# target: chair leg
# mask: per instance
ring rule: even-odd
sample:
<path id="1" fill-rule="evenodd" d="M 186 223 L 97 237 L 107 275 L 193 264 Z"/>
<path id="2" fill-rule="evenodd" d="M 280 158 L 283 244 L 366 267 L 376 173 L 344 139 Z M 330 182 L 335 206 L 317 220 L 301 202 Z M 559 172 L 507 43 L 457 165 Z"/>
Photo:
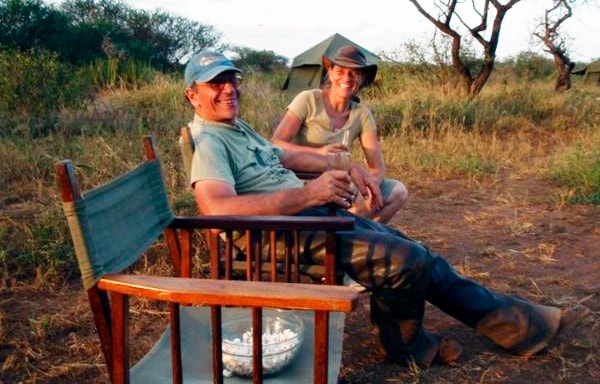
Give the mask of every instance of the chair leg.
<path id="1" fill-rule="evenodd" d="M 252 309 L 252 317 L 253 331 L 252 335 L 253 341 L 253 384 L 259 384 L 263 382 L 263 375 L 262 352 L 262 307 L 257 307 Z"/>
<path id="2" fill-rule="evenodd" d="M 111 293 L 112 335 L 112 375 L 111 380 L 113 384 L 129 384 L 129 359 L 128 336 L 128 308 L 129 310 L 128 296 L 114 292 Z"/>
<path id="3" fill-rule="evenodd" d="M 211 317 L 212 341 L 211 339 L 212 347 L 212 356 L 213 378 L 213 384 L 223 384 L 222 339 L 222 331 L 221 327 L 222 321 L 222 314 L 220 306 L 211 306 Z"/>
<path id="4" fill-rule="evenodd" d="M 328 343 L 329 339 L 329 312 L 325 311 L 315 311 L 315 325 L 314 330 L 315 334 L 314 347 L 314 370 L 313 377 L 314 383 L 319 383 L 326 384 L 328 377 L 328 363 L 329 347 Z"/>
<path id="5" fill-rule="evenodd" d="M 170 317 L 170 330 L 171 336 L 170 340 L 171 346 L 172 372 L 172 384 L 182 384 L 183 380 L 182 373 L 181 339 L 180 315 L 179 310 L 180 307 L 178 303 L 169 303 Z"/>

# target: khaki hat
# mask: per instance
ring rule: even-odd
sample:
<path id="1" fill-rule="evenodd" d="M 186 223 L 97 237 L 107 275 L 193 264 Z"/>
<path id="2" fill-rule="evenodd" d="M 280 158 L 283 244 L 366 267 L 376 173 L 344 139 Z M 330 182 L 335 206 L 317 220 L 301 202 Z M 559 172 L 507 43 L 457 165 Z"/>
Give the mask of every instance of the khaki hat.
<path id="1" fill-rule="evenodd" d="M 360 69 L 363 75 L 363 82 L 360 87 L 366 86 L 373 83 L 378 69 L 376 64 L 368 65 L 366 57 L 356 46 L 350 45 L 339 47 L 332 55 L 323 54 L 323 66 L 325 70 L 330 69 L 334 64 L 343 67 Z"/>
<path id="2" fill-rule="evenodd" d="M 324 55 L 323 58 L 324 65 L 328 70 L 332 65 L 336 65 L 348 68 L 358 68 L 362 69 L 368 67 L 366 58 L 364 54 L 355 46 L 347 45 L 348 46 L 343 46 L 336 50 L 331 56 Z"/>

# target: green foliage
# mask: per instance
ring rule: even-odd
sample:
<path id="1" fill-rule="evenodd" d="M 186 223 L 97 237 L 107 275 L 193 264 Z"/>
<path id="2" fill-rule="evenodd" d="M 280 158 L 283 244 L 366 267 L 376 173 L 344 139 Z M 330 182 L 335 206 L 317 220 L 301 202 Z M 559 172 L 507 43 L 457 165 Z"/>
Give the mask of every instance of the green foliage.
<path id="1" fill-rule="evenodd" d="M 158 69 L 179 69 L 180 61 L 192 52 L 217 45 L 221 36 L 213 27 L 160 11 L 150 12 L 129 8 L 125 3 L 115 0 L 66 0 L 58 8 L 46 5 L 39 0 L 0 0 L 0 21 L 3 27 L 0 31 L 0 48 L 5 49 L 28 50 L 33 48 L 57 52 L 59 59 L 75 64 L 83 64 L 106 58 L 131 59 L 146 63 Z"/>
<path id="2" fill-rule="evenodd" d="M 8 51 L 0 51 L 0 73 L 7 74 L 0 77 L 0 136 L 16 134 L 30 136 L 42 136 L 54 131 L 57 127 L 60 111 L 64 108 L 80 108 L 85 102 L 86 95 L 90 94 L 90 88 L 83 77 L 78 74 L 72 67 L 59 61 L 56 54 L 50 52 L 33 50 L 28 52 Z"/>
<path id="3" fill-rule="evenodd" d="M 0 72 L 10 74 L 0 78 L 0 136 L 14 135 L 39 137 L 48 135 L 59 130 L 70 134 L 82 132 L 82 129 L 70 130 L 73 126 L 71 117 L 79 114 L 93 103 L 94 91 L 102 89 L 117 89 L 121 90 L 144 87 L 165 76 L 157 72 L 147 64 L 130 59 L 103 59 L 78 68 L 60 61 L 55 53 L 44 51 L 19 52 L 1 51 L 0 56 Z"/>
<path id="4" fill-rule="evenodd" d="M 0 0 L 0 35 L 0 49 L 5 49 L 26 51 L 34 47 L 40 49 L 53 51 L 61 49 L 69 29 L 69 17 L 65 14 L 45 5 L 41 0 Z"/>
<path id="5" fill-rule="evenodd" d="M 555 75 L 555 68 L 552 60 L 532 52 L 520 52 L 516 58 L 507 60 L 506 64 L 512 66 L 512 71 L 518 79 L 527 80 L 529 81 L 539 79 L 546 79 Z"/>
<path id="6" fill-rule="evenodd" d="M 239 56 L 234 61 L 235 65 L 243 69 L 258 71 L 264 73 L 271 73 L 277 71 L 285 70 L 287 67 L 287 60 L 284 56 L 277 55 L 272 51 L 263 50 L 258 51 L 245 47 L 235 47 L 231 49 Z"/>

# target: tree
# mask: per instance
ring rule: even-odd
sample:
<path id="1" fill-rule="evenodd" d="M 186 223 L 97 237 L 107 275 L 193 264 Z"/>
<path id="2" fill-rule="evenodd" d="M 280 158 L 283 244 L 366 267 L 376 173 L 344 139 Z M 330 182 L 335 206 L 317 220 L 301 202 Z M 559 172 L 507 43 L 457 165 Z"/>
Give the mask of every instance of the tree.
<path id="1" fill-rule="evenodd" d="M 186 56 L 204 48 L 217 46 L 221 36 L 213 27 L 160 11 L 151 12 L 129 8 L 126 4 L 117 0 L 66 0 L 57 7 L 46 5 L 40 0 L 0 0 L 0 48 L 22 51 L 33 49 L 56 52 L 61 60 L 76 64 L 85 64 L 99 59 L 112 58 L 128 58 L 148 63 L 154 67 L 164 69 L 178 67 Z"/>
<path id="2" fill-rule="evenodd" d="M 238 58 L 234 60 L 236 65 L 242 68 L 250 68 L 265 73 L 270 73 L 286 68 L 287 60 L 285 57 L 276 54 L 272 51 L 263 50 L 257 51 L 250 48 L 237 46 L 230 49 L 237 54 Z"/>
<path id="3" fill-rule="evenodd" d="M 68 17 L 52 8 L 47 6 L 40 0 L 0 0 L 0 42 L 0 48 L 21 51 L 26 51 L 32 48 L 54 51 L 58 49 L 64 44 L 63 40 L 68 33 L 69 21 Z"/>
<path id="4" fill-rule="evenodd" d="M 457 0 L 409 0 L 421 14 L 436 26 L 441 32 L 450 37 L 452 41 L 451 50 L 452 65 L 464 84 L 464 89 L 469 98 L 473 98 L 478 95 L 493 71 L 502 23 L 507 12 L 521 0 L 510 0 L 503 2 L 499 0 L 485 0 L 478 6 L 474 0 L 467 1 Z M 483 58 L 477 62 L 476 68 L 466 62 L 465 57 L 462 53 L 463 41 L 463 36 L 459 30 L 459 25 L 466 29 L 472 39 L 480 45 L 483 53 Z M 431 4 L 428 8 L 432 9 L 439 14 L 435 17 L 420 4 Z M 476 21 L 468 24 L 467 19 Z M 470 9 L 464 9 L 470 4 Z M 460 6 L 461 12 L 457 12 Z M 489 34 L 486 39 L 485 34 Z"/>
<path id="5" fill-rule="evenodd" d="M 213 26 L 205 25 L 158 10 L 153 12 L 128 8 L 124 3 L 114 0 L 66 0 L 61 4 L 61 8 L 67 14 L 72 15 L 74 28 L 83 31 L 101 31 L 102 35 L 98 41 L 96 37 L 95 48 L 104 45 L 103 51 L 107 55 L 125 56 L 150 63 L 154 66 L 164 68 L 178 65 L 186 56 L 205 48 L 217 46 L 222 35 L 215 30 Z"/>
<path id="6" fill-rule="evenodd" d="M 558 73 L 555 84 L 555 90 L 560 92 L 571 88 L 571 72 L 576 65 L 570 58 L 567 52 L 566 42 L 561 33 L 560 29 L 564 22 L 573 15 L 572 8 L 570 3 L 574 3 L 574 0 L 553 0 L 553 7 L 545 10 L 543 21 L 537 26 L 536 30 L 533 34 L 543 43 L 546 48 L 545 51 L 549 53 L 553 56 L 555 68 Z"/>

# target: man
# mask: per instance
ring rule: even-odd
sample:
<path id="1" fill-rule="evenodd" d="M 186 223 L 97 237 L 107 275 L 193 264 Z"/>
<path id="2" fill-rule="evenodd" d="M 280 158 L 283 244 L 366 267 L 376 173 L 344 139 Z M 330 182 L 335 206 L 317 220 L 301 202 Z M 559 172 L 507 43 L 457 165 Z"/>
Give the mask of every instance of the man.
<path id="1" fill-rule="evenodd" d="M 192 162 L 191 181 L 199 211 L 205 215 L 328 215 L 325 204 L 338 204 L 337 215 L 355 218 L 356 230 L 338 234 L 338 265 L 344 272 L 371 291 L 371 318 L 377 329 L 389 363 L 407 364 L 412 359 L 425 368 L 434 363 L 450 363 L 457 360 L 463 350 L 458 342 L 425 332 L 422 327 L 426 300 L 515 354 L 528 357 L 543 349 L 558 332 L 573 324 L 590 311 L 584 307 L 562 310 L 494 292 L 460 275 L 440 256 L 432 253 L 422 244 L 387 226 L 347 213 L 352 196 L 351 180 L 374 208 L 381 206 L 381 196 L 355 166 L 350 169 L 351 177 L 345 171 L 328 171 L 309 183 L 303 183 L 289 169 L 323 172 L 326 168 L 326 160 L 323 155 L 286 152 L 274 146 L 237 117 L 239 113 L 241 71 L 220 53 L 204 51 L 192 57 L 185 70 L 185 94 L 196 112 L 190 125 L 196 148 Z M 317 253 L 322 237 L 315 235 L 304 238 L 305 251 L 314 259 L 320 258 Z"/>

